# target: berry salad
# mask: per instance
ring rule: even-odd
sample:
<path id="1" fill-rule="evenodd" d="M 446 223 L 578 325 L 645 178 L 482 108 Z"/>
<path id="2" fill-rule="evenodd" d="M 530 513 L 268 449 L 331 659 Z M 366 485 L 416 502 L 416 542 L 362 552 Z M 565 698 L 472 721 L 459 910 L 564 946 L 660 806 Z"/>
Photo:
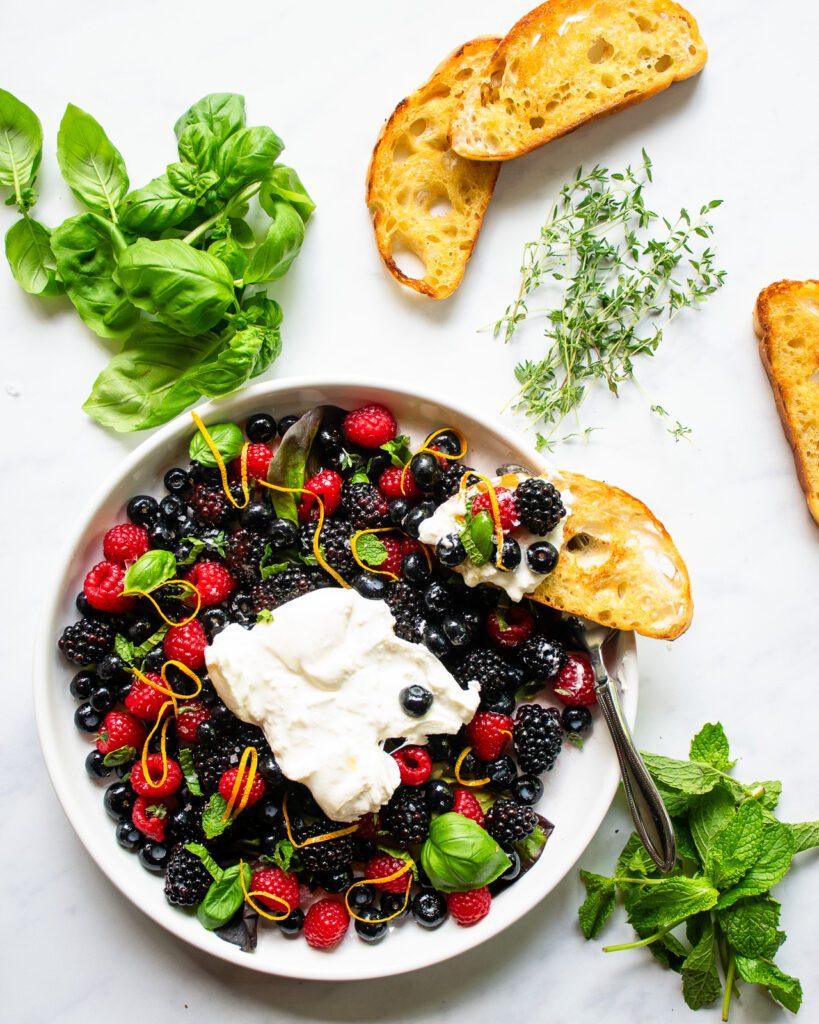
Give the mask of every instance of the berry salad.
<path id="1" fill-rule="evenodd" d="M 468 439 L 444 425 L 414 447 L 387 407 L 373 403 L 350 411 L 322 405 L 299 417 L 258 412 L 241 423 L 203 424 L 195 414 L 188 463 L 167 469 L 162 495 L 134 495 L 103 537 L 100 562 L 89 568 L 76 604 L 80 617 L 61 632 L 58 648 L 74 668 L 75 726 L 90 737 L 86 773 L 105 787 L 102 798 L 119 844 L 164 881 L 165 899 L 197 916 L 202 925 L 248 952 L 256 947 L 259 924 L 327 951 L 348 935 L 375 944 L 397 927 L 436 929 L 450 916 L 459 926 L 473 926 L 491 912 L 492 900 L 536 863 L 553 828 L 541 810 L 542 774 L 552 769 L 567 739 L 579 747 L 592 728 L 595 678 L 569 619 L 463 569 L 489 563 L 496 574 L 512 574 L 523 558 L 530 574 L 547 575 L 557 565 L 564 500 L 550 482 L 518 474 L 513 488 L 484 477 L 467 466 Z M 424 526 L 436 518 L 458 525 L 429 544 Z M 441 513 L 460 500 L 458 520 Z"/>

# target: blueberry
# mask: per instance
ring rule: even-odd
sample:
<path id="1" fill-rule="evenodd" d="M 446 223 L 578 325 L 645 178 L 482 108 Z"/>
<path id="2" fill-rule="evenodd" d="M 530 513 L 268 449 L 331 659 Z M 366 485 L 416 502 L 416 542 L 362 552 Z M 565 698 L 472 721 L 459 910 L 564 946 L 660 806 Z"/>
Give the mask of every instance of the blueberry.
<path id="1" fill-rule="evenodd" d="M 322 423 L 316 435 L 316 439 L 322 450 L 325 454 L 330 455 L 340 451 L 344 444 L 344 438 L 342 429 L 337 424 L 327 423 Z"/>
<path id="2" fill-rule="evenodd" d="M 460 457 L 464 454 L 462 443 L 456 434 L 452 431 L 448 430 L 440 433 L 435 436 L 430 445 L 442 453 L 454 456 Z"/>
<path id="3" fill-rule="evenodd" d="M 351 886 L 354 880 L 351 868 L 345 868 L 332 874 L 321 876 L 321 884 L 325 891 L 331 894 L 336 894 L 344 892 Z"/>
<path id="4" fill-rule="evenodd" d="M 298 421 L 299 417 L 294 415 L 288 415 L 281 418 L 278 423 L 278 433 L 280 437 L 284 437 L 288 430 Z"/>
<path id="5" fill-rule="evenodd" d="M 410 510 L 403 519 L 402 527 L 407 534 L 413 538 L 417 539 L 420 531 L 421 524 L 435 512 L 436 507 L 434 503 L 430 501 L 422 501 Z"/>
<path id="6" fill-rule="evenodd" d="M 409 465 L 413 480 L 421 491 L 428 492 L 432 491 L 440 476 L 440 466 L 438 460 L 431 452 L 420 452 L 412 456 Z"/>
<path id="7" fill-rule="evenodd" d="M 182 806 L 175 808 L 168 813 L 166 834 L 169 843 L 194 841 L 202 835 L 201 820 L 201 812 L 192 806 Z M 179 790 L 175 798 L 181 799 Z"/>
<path id="8" fill-rule="evenodd" d="M 412 552 L 404 556 L 401 563 L 401 576 L 410 583 L 422 585 L 427 583 L 430 578 L 430 569 L 426 558 L 421 552 Z"/>
<path id="9" fill-rule="evenodd" d="M 95 684 L 95 676 L 91 673 L 85 670 L 81 670 L 75 674 L 70 683 L 69 690 L 72 696 L 78 700 L 84 700 L 89 697 Z"/>
<path id="10" fill-rule="evenodd" d="M 412 503 L 407 498 L 397 498 L 389 501 L 388 511 L 388 515 L 391 522 L 397 526 L 401 526 L 405 518 L 412 507 Z"/>
<path id="11" fill-rule="evenodd" d="M 284 775 L 275 757 L 272 752 L 261 753 L 258 759 L 258 772 L 269 784 L 274 786 L 281 785 L 284 780 Z"/>
<path id="12" fill-rule="evenodd" d="M 289 520 L 284 518 L 277 518 L 272 520 L 268 528 L 267 534 L 274 548 L 284 548 L 293 546 L 297 543 L 299 534 L 296 524 Z"/>
<path id="13" fill-rule="evenodd" d="M 97 674 L 100 680 L 104 682 L 109 682 L 114 680 L 124 671 L 125 667 L 124 663 L 121 657 L 114 653 L 108 653 L 101 658 L 97 666 Z"/>
<path id="14" fill-rule="evenodd" d="M 426 929 L 433 929 L 439 927 L 445 920 L 448 915 L 448 909 L 446 900 L 443 894 L 433 889 L 426 889 L 417 894 L 412 902 L 412 914 L 417 923 Z"/>
<path id="15" fill-rule="evenodd" d="M 278 926 L 281 932 L 288 936 L 294 936 L 301 932 L 304 925 L 304 913 L 301 909 L 297 908 L 292 911 L 288 917 L 283 920 L 278 922 Z"/>
<path id="16" fill-rule="evenodd" d="M 213 606 L 206 609 L 201 616 L 201 622 L 207 637 L 210 641 L 228 625 L 229 621 L 227 612 L 223 607 L 217 606 Z"/>
<path id="17" fill-rule="evenodd" d="M 460 764 L 459 774 L 468 778 L 471 778 L 476 776 L 480 769 L 480 765 L 477 756 L 471 751 L 464 756 Z"/>
<path id="18" fill-rule="evenodd" d="M 382 916 L 380 909 L 373 907 L 364 907 L 356 911 L 355 930 L 359 937 L 364 941 L 371 944 L 379 942 L 386 936 L 388 929 L 387 923 L 380 920 Z"/>
<path id="19" fill-rule="evenodd" d="M 442 538 L 436 545 L 436 554 L 441 564 L 447 567 L 454 567 L 462 563 L 466 558 L 466 551 L 460 538 L 457 534 L 453 533 Z"/>
<path id="20" fill-rule="evenodd" d="M 148 534 L 150 543 L 153 548 L 159 548 L 165 550 L 169 550 L 174 546 L 175 540 L 174 532 L 169 526 L 162 522 L 158 522 L 148 527 Z"/>
<path id="21" fill-rule="evenodd" d="M 427 803 L 430 810 L 436 813 L 445 813 L 451 810 L 454 804 L 454 794 L 450 785 L 444 781 L 439 779 L 433 779 L 427 783 L 426 790 Z"/>
<path id="22" fill-rule="evenodd" d="M 410 912 L 410 904 L 404 893 L 397 893 L 383 892 L 380 898 L 380 904 L 381 916 L 386 917 L 390 916 L 392 920 L 398 921 Z"/>
<path id="23" fill-rule="evenodd" d="M 485 699 L 481 701 L 480 709 L 484 711 L 490 711 L 498 714 L 513 715 L 516 705 L 514 695 L 507 693 L 502 693 L 491 699 Z"/>
<path id="24" fill-rule="evenodd" d="M 452 760 L 453 754 L 453 736 L 446 734 L 435 734 L 427 737 L 427 750 L 434 762 L 443 762 Z"/>
<path id="25" fill-rule="evenodd" d="M 531 807 L 539 801 L 543 793 L 543 783 L 536 775 L 520 775 L 512 784 L 511 791 L 514 798 L 517 802 Z"/>
<path id="26" fill-rule="evenodd" d="M 399 700 L 403 709 L 408 716 L 415 718 L 421 718 L 429 709 L 433 702 L 433 693 L 419 684 L 414 684 L 403 689 L 399 695 Z"/>
<path id="27" fill-rule="evenodd" d="M 89 702 L 94 711 L 104 714 L 111 710 L 116 702 L 117 695 L 113 690 L 106 686 L 101 686 L 94 690 L 91 695 Z"/>
<path id="28" fill-rule="evenodd" d="M 427 610 L 434 615 L 442 615 L 450 609 L 453 603 L 452 596 L 449 589 L 445 584 L 435 581 L 425 591 L 423 597 L 423 601 Z"/>
<path id="29" fill-rule="evenodd" d="M 511 863 L 508 869 L 499 877 L 499 881 L 506 882 L 511 882 L 516 880 L 520 874 L 521 870 L 521 860 L 519 854 L 514 849 L 508 850 L 504 850 Z"/>
<path id="30" fill-rule="evenodd" d="M 503 755 L 492 761 L 484 762 L 481 770 L 488 779 L 490 788 L 494 790 L 505 790 L 511 787 L 517 776 L 517 771 L 514 761 L 507 755 Z"/>
<path id="31" fill-rule="evenodd" d="M 259 501 L 249 503 L 245 509 L 240 513 L 240 520 L 243 527 L 260 532 L 265 532 L 269 527 L 273 521 L 274 515 L 272 508 L 268 503 Z"/>
<path id="32" fill-rule="evenodd" d="M 349 894 L 349 903 L 354 909 L 359 910 L 365 907 L 369 907 L 373 902 L 375 897 L 376 891 L 372 885 L 363 882 L 352 887 Z"/>
<path id="33" fill-rule="evenodd" d="M 185 517 L 187 508 L 185 501 L 180 496 L 173 494 L 169 494 L 160 501 L 160 509 L 164 518 L 171 523 L 175 523 Z"/>
<path id="34" fill-rule="evenodd" d="M 131 498 L 126 507 L 126 513 L 128 517 L 134 524 L 146 527 L 157 521 L 160 516 L 160 509 L 158 504 L 153 497 L 146 495 L 138 495 Z"/>
<path id="35" fill-rule="evenodd" d="M 247 437 L 251 442 L 258 443 L 265 443 L 270 441 L 276 436 L 277 426 L 276 422 L 273 416 L 265 413 L 258 413 L 250 416 L 247 420 L 245 429 Z"/>
<path id="36" fill-rule="evenodd" d="M 93 778 L 103 778 L 108 776 L 112 773 L 113 768 L 104 764 L 105 755 L 96 748 L 90 751 L 85 760 L 85 769 L 89 776 Z"/>
<path id="37" fill-rule="evenodd" d="M 532 571 L 545 575 L 552 572 L 556 566 L 559 558 L 558 549 L 548 541 L 539 541 L 529 546 L 526 553 L 527 564 Z"/>
<path id="38" fill-rule="evenodd" d="M 564 730 L 569 733 L 580 734 L 586 733 L 590 728 L 592 724 L 592 716 L 588 707 L 582 706 L 577 707 L 565 707 L 562 712 L 561 719 Z"/>
<path id="39" fill-rule="evenodd" d="M 473 634 L 465 619 L 460 615 L 453 613 L 447 613 L 443 618 L 441 623 L 443 631 L 452 646 L 457 648 L 466 646 L 471 642 Z"/>
<path id="40" fill-rule="evenodd" d="M 376 855 L 377 849 L 375 841 L 357 836 L 352 836 L 353 852 L 353 861 L 366 862 Z"/>
<path id="41" fill-rule="evenodd" d="M 512 571 L 520 565 L 522 555 L 520 546 L 517 541 L 511 538 L 505 538 L 503 542 L 502 551 L 502 562 L 505 570 Z M 492 557 L 493 564 L 497 562 L 497 545 L 493 540 Z"/>
<path id="42" fill-rule="evenodd" d="M 423 637 L 423 641 L 429 650 L 439 658 L 445 657 L 451 651 L 451 646 L 449 641 L 441 628 L 434 623 L 427 623 L 424 629 Z"/>
<path id="43" fill-rule="evenodd" d="M 278 832 L 281 839 L 285 832 L 285 826 L 283 814 L 279 803 L 273 799 L 264 799 L 253 808 L 253 816 L 257 823 L 257 832 L 268 836 Z"/>
<path id="44" fill-rule="evenodd" d="M 392 463 L 391 458 L 387 452 L 381 451 L 377 451 L 370 456 L 367 465 L 367 472 L 370 479 L 377 480 L 381 475 Z"/>
<path id="45" fill-rule="evenodd" d="M 383 599 L 386 594 L 388 586 L 386 578 L 366 571 L 358 574 L 353 581 L 353 588 L 363 597 L 369 599 Z"/>
<path id="46" fill-rule="evenodd" d="M 170 856 L 168 848 L 162 842 L 150 841 L 146 841 L 139 849 L 138 854 L 140 862 L 145 869 L 152 873 L 159 874 L 164 873 Z"/>
<path id="47" fill-rule="evenodd" d="M 122 820 L 117 824 L 115 832 L 116 839 L 119 845 L 130 852 L 133 852 L 139 849 L 144 839 L 143 835 L 129 820 Z"/>
<path id="48" fill-rule="evenodd" d="M 163 646 L 160 644 L 150 651 L 144 660 L 143 667 L 143 672 L 159 672 L 167 659 L 166 658 Z"/>
<path id="49" fill-rule="evenodd" d="M 243 592 L 235 592 L 229 602 L 229 613 L 232 620 L 243 624 L 248 620 L 252 621 L 255 616 L 255 606 L 251 596 L 247 593 Z"/>
<path id="50" fill-rule="evenodd" d="M 136 645 L 140 645 L 144 642 L 155 632 L 156 626 L 149 618 L 138 618 L 129 624 L 125 631 L 125 635 L 130 642 Z"/>
<path id="51" fill-rule="evenodd" d="M 166 489 L 173 494 L 181 495 L 186 493 L 190 490 L 192 482 L 188 473 L 182 467 L 175 467 L 168 470 L 163 478 L 163 482 Z"/>
<path id="52" fill-rule="evenodd" d="M 77 595 L 75 601 L 75 605 L 80 614 L 88 618 L 94 619 L 105 615 L 105 613 L 99 612 L 91 606 L 84 592 L 80 591 Z"/>
<path id="53" fill-rule="evenodd" d="M 79 730 L 90 733 L 96 733 L 99 729 L 102 723 L 105 713 L 96 711 L 88 702 L 79 705 L 76 709 L 74 715 L 74 723 Z"/>
<path id="54" fill-rule="evenodd" d="M 116 820 L 130 818 L 136 796 L 129 783 L 120 781 L 108 786 L 105 792 L 103 802 L 107 813 Z"/>

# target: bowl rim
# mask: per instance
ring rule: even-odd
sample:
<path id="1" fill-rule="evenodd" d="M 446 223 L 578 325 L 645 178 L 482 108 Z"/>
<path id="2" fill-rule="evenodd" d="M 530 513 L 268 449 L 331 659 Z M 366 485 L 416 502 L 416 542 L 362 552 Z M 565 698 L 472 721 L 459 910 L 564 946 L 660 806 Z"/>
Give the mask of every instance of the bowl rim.
<path id="1" fill-rule="evenodd" d="M 33 698 L 38 737 L 50 780 L 66 817 L 94 862 L 125 898 L 172 935 L 215 957 L 264 974 L 314 981 L 353 981 L 387 977 L 422 969 L 464 953 L 498 935 L 544 899 L 563 880 L 586 849 L 602 823 L 618 787 L 620 775 L 614 748 L 610 750 L 609 768 L 583 821 L 585 827 L 573 829 L 575 841 L 546 885 L 540 887 L 526 907 L 512 907 L 514 901 L 500 902 L 477 927 L 458 929 L 462 941 L 450 943 L 444 951 L 398 963 L 389 957 L 389 970 L 383 970 L 385 958 L 373 955 L 371 961 L 353 971 L 333 969 L 334 958 L 324 955 L 318 962 L 306 956 L 303 965 L 275 965 L 244 953 L 201 928 L 190 935 L 163 914 L 164 903 L 145 905 L 135 899 L 123 874 L 116 870 L 116 858 L 93 841 L 92 829 L 74 794 L 73 784 L 63 776 L 49 717 L 51 660 L 53 656 L 54 630 L 64 598 L 63 587 L 57 587 L 44 599 L 33 659 Z M 543 460 L 522 435 L 458 399 L 453 400 L 435 392 L 405 386 L 398 382 L 338 374 L 327 378 L 301 375 L 256 383 L 233 394 L 192 407 L 205 420 L 228 410 L 237 402 L 275 398 L 280 393 L 302 390 L 331 391 L 335 389 L 350 389 L 382 395 L 386 405 L 390 396 L 437 405 L 482 424 L 489 433 L 515 450 L 527 452 L 531 465 L 545 465 Z M 152 455 L 190 427 L 190 410 L 186 410 L 150 434 L 108 473 L 83 506 L 55 560 L 56 578 L 63 581 L 70 571 L 74 555 L 92 519 L 120 485 Z M 631 726 L 636 715 L 639 689 L 634 633 L 620 633 L 625 655 L 634 666 L 628 681 L 626 716 Z"/>

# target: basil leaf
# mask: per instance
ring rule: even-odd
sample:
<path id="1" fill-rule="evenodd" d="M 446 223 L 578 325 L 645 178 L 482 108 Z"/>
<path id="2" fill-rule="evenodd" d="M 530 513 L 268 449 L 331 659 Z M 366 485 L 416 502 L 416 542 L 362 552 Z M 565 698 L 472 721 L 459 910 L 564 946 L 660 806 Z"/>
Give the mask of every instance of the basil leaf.
<path id="1" fill-rule="evenodd" d="M 460 533 L 460 537 L 468 556 L 475 566 L 479 566 L 485 564 L 491 559 L 493 552 L 494 525 L 491 514 L 486 511 L 480 511 L 477 515 L 468 517 L 465 527 Z"/>
<path id="2" fill-rule="evenodd" d="M 224 263 L 228 268 L 233 278 L 238 279 L 242 278 L 248 262 L 248 256 L 246 250 L 231 237 L 217 239 L 209 244 L 206 251 Z"/>
<path id="3" fill-rule="evenodd" d="M 421 853 L 421 863 L 434 887 L 444 892 L 466 891 L 488 885 L 508 869 L 510 860 L 497 843 L 480 825 L 470 819 L 450 811 L 432 820 L 428 838 L 423 845 Z"/>
<path id="4" fill-rule="evenodd" d="M 268 469 L 268 482 L 280 486 L 295 488 L 302 487 L 306 478 L 306 467 L 314 439 L 321 423 L 323 412 L 321 407 L 316 407 L 304 415 L 286 432 Z M 285 492 L 271 491 L 270 495 L 272 504 L 278 516 L 298 523 L 297 506 L 297 496 Z"/>
<path id="5" fill-rule="evenodd" d="M 127 192 L 129 183 L 123 158 L 111 142 L 100 124 L 89 114 L 74 105 L 69 103 L 63 116 L 57 136 L 57 157 L 62 175 L 77 199 L 92 210 L 110 216 L 113 221 L 117 221 L 117 208 Z"/>
<path id="6" fill-rule="evenodd" d="M 177 162 L 168 165 L 166 171 L 169 183 L 181 194 L 198 200 L 217 184 L 219 179 L 217 173 L 211 170 L 205 171 L 199 169 L 196 165 L 185 162 Z"/>
<path id="7" fill-rule="evenodd" d="M 209 872 L 212 878 L 216 881 L 223 877 L 224 871 L 213 858 L 205 847 L 201 844 L 195 842 L 185 843 L 185 849 L 189 852 L 197 856 Z M 189 747 L 184 749 L 189 751 Z"/>
<path id="8" fill-rule="evenodd" d="M 215 166 L 216 156 L 219 146 L 215 135 L 205 124 L 197 122 L 188 125 L 182 132 L 178 140 L 178 150 L 180 159 L 197 167 L 201 170 L 212 170 Z"/>
<path id="9" fill-rule="evenodd" d="M 231 824 L 230 818 L 224 819 L 224 813 L 227 807 L 227 801 L 218 793 L 213 793 L 202 813 L 202 826 L 206 839 L 213 839 L 222 834 Z"/>
<path id="10" fill-rule="evenodd" d="M 176 572 L 176 558 L 172 552 L 161 549 L 151 549 L 135 561 L 126 571 L 123 581 L 123 591 L 129 591 L 133 590 L 149 593 L 166 581 L 173 578 Z"/>
<path id="11" fill-rule="evenodd" d="M 240 871 L 244 874 L 245 885 L 249 887 L 251 876 L 250 868 L 245 864 L 236 864 L 225 869 L 219 879 L 213 882 L 198 907 L 197 916 L 201 924 L 209 930 L 213 930 L 227 923 L 241 906 L 244 900 Z"/>
<path id="12" fill-rule="evenodd" d="M 115 277 L 126 294 L 136 306 L 156 316 L 158 320 L 182 334 L 193 335 L 206 331 L 222 318 L 229 306 L 235 302 L 233 280 L 226 266 L 219 260 L 177 239 L 150 240 L 142 239 L 127 248 L 120 257 Z"/>
<path id="13" fill-rule="evenodd" d="M 239 129 L 222 144 L 216 159 L 216 168 L 221 179 L 217 191 L 220 196 L 227 198 L 249 183 L 262 180 L 270 173 L 276 160 L 283 148 L 283 142 L 271 128 L 263 126 L 258 126 Z"/>
<path id="14" fill-rule="evenodd" d="M 280 200 L 274 203 L 272 216 L 273 220 L 263 241 L 253 253 L 244 277 L 245 284 L 267 282 L 279 279 L 286 274 L 299 252 L 304 240 L 304 225 L 300 215 L 288 204 Z"/>
<path id="15" fill-rule="evenodd" d="M 33 183 L 41 159 L 42 147 L 42 126 L 36 114 L 25 104 L 8 91 L 0 88 L 0 185 L 10 188 L 19 209 L 23 212 L 33 203 L 33 196 L 25 194 Z"/>
<path id="16" fill-rule="evenodd" d="M 39 222 L 26 215 L 9 229 L 5 237 L 5 253 L 15 279 L 28 294 L 44 296 L 52 296 L 60 294 L 64 289 L 57 272 L 55 260 L 51 247 L 49 229 Z"/>
<path id="17" fill-rule="evenodd" d="M 95 213 L 85 213 L 68 219 L 52 232 L 51 243 L 58 271 L 64 283 L 67 294 L 83 321 L 100 337 L 118 339 L 127 337 L 136 325 L 139 313 L 113 278 L 119 256 L 126 248 L 126 242 L 116 225 Z"/>
<path id="18" fill-rule="evenodd" d="M 123 199 L 119 213 L 121 227 L 133 234 L 144 237 L 158 237 L 161 233 L 186 221 L 196 211 L 196 200 L 179 192 L 171 183 L 166 173 L 153 179 L 144 186 L 129 193 Z"/>
<path id="19" fill-rule="evenodd" d="M 252 230 L 246 221 L 236 217 L 229 217 L 227 222 L 230 228 L 231 235 L 234 240 L 244 248 L 253 248 L 256 244 L 256 240 Z M 253 296 L 254 300 L 264 297 L 258 296 Z"/>
<path id="20" fill-rule="evenodd" d="M 370 566 L 376 567 L 381 565 L 387 560 L 388 554 L 385 544 L 374 534 L 365 534 L 356 539 L 356 548 L 359 558 Z"/>
<path id="21" fill-rule="evenodd" d="M 234 423 L 223 423 L 206 426 L 214 444 L 223 460 L 227 462 L 239 455 L 244 444 L 245 439 L 241 428 Z M 201 432 L 197 431 L 192 437 L 189 448 L 190 459 L 204 466 L 215 467 L 217 463 Z"/>
<path id="22" fill-rule="evenodd" d="M 221 343 L 218 338 L 196 339 L 184 337 L 159 324 L 145 323 L 138 325 L 119 354 L 115 355 L 97 378 L 83 408 L 89 415 L 102 425 L 118 431 L 143 430 L 165 422 L 195 402 L 200 395 L 185 379 L 185 372 L 210 355 Z"/>
<path id="23" fill-rule="evenodd" d="M 281 351 L 281 339 L 279 330 L 252 325 L 234 333 L 223 348 L 210 359 L 198 365 L 186 377 L 187 381 L 202 394 L 211 397 L 220 397 L 237 389 L 253 376 L 266 369 Z"/>
<path id="24" fill-rule="evenodd" d="M 272 216 L 276 198 L 283 199 L 297 210 L 302 219 L 306 223 L 314 210 L 316 205 L 309 195 L 295 170 L 285 165 L 278 164 L 271 169 L 269 174 L 263 182 L 259 194 L 259 202 L 263 209 Z"/>
<path id="25" fill-rule="evenodd" d="M 190 107 L 177 121 L 174 127 L 175 134 L 180 143 L 186 128 L 192 125 L 200 125 L 210 131 L 217 144 L 221 145 L 228 137 L 245 125 L 245 112 L 244 97 L 231 93 L 214 93 L 206 96 Z"/>

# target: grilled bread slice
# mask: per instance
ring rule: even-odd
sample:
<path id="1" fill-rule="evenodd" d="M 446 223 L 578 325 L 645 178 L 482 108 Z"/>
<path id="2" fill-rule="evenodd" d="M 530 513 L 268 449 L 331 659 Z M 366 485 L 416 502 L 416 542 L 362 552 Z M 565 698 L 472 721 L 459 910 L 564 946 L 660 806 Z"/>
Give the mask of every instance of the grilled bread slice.
<path id="1" fill-rule="evenodd" d="M 574 129 L 585 122 L 642 101 L 678 81 L 696 74 L 704 66 L 708 53 L 693 16 L 672 0 L 549 0 L 523 17 L 501 42 L 481 76 L 471 82 L 453 116 L 449 137 L 456 152 L 471 160 L 504 160 L 516 157 Z"/>
<path id="2" fill-rule="evenodd" d="M 449 145 L 447 135 L 454 108 L 469 83 L 478 77 L 500 40 L 488 37 L 469 41 L 442 62 L 425 85 L 400 102 L 382 130 L 374 150 L 368 171 L 366 201 L 372 216 L 378 250 L 391 274 L 401 283 L 435 299 L 449 296 L 460 283 L 481 227 L 484 214 L 493 192 L 499 169 L 498 163 L 477 163 L 458 156 Z M 424 265 L 423 277 L 411 277 L 399 267 L 401 250 L 410 252 Z"/>
<path id="3" fill-rule="evenodd" d="M 785 280 L 772 284 L 760 293 L 756 303 L 754 321 L 760 344 L 761 357 L 769 378 L 780 417 L 793 452 L 797 471 L 812 516 L 819 524 L 819 280 L 801 282 Z"/>

